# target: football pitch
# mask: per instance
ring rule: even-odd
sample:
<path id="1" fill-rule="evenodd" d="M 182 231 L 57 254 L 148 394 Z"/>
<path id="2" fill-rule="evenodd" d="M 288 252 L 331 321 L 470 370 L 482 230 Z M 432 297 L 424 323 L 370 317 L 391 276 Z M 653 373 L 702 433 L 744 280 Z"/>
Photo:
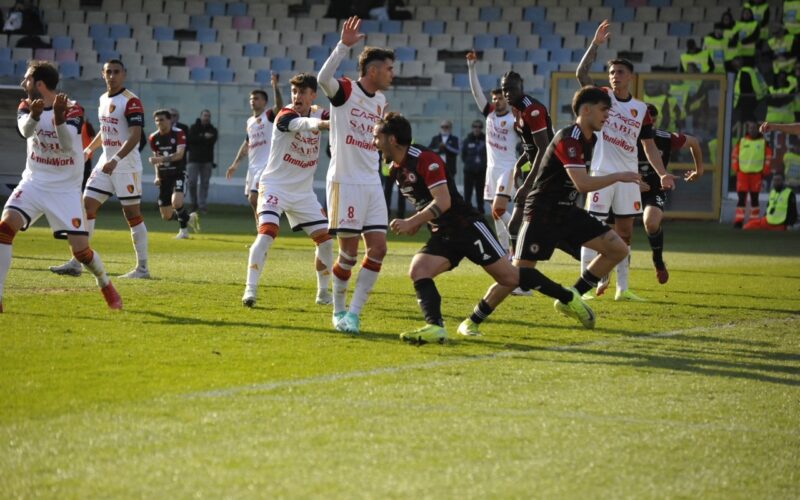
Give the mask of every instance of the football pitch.
<path id="1" fill-rule="evenodd" d="M 130 235 L 117 206 L 103 207 L 93 242 L 124 301 L 123 311 L 109 311 L 88 272 L 78 278 L 55 276 L 46 269 L 68 258 L 67 243 L 54 239 L 43 223 L 16 237 L 0 323 L 0 498 L 190 498 L 797 498 L 800 494 L 800 233 L 743 233 L 715 223 L 675 222 L 665 224 L 669 284 L 657 284 L 642 228 L 635 229 L 631 285 L 648 303 L 617 303 L 607 295 L 590 303 L 599 317 L 592 332 L 553 311 L 552 299 L 540 296 L 508 298 L 482 326 L 484 337 L 465 339 L 454 332 L 492 281 L 468 261 L 437 280 L 450 339 L 446 345 L 409 346 L 399 341 L 397 333 L 423 325 L 407 269 L 426 232 L 412 239 L 392 237 L 381 276 L 363 314 L 361 335 L 340 334 L 331 329 L 330 307 L 314 304 L 313 243 L 284 229 L 270 252 L 255 309 L 242 308 L 241 299 L 253 224 L 246 207 L 221 209 L 203 219 L 203 232 L 189 240 L 173 240 L 177 227 L 149 211 L 151 281 L 113 279 L 135 265 Z M 578 274 L 578 264 L 559 254 L 538 268 L 557 281 L 571 286 Z"/>

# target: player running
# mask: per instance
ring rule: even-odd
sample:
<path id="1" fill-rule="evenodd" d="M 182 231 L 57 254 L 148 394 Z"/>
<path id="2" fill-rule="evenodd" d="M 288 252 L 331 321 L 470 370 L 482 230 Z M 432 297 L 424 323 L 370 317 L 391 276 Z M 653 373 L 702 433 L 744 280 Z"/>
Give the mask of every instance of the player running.
<path id="1" fill-rule="evenodd" d="M 278 234 L 281 214 L 285 212 L 293 231 L 304 230 L 316 244 L 317 295 L 315 300 L 319 304 L 330 304 L 332 300 L 328 287 L 333 263 L 333 241 L 328 232 L 328 221 L 313 189 L 313 180 L 319 157 L 321 131 L 329 128 L 328 111 L 313 104 L 317 96 L 317 81 L 313 75 L 302 73 L 291 78 L 291 105 L 280 110 L 276 117 L 269 160 L 261 176 L 259 186 L 258 211 L 259 219 L 258 234 L 250 249 L 246 286 L 242 301 L 244 306 L 253 307 L 256 302 L 258 283 L 263 270 L 268 251 Z"/>

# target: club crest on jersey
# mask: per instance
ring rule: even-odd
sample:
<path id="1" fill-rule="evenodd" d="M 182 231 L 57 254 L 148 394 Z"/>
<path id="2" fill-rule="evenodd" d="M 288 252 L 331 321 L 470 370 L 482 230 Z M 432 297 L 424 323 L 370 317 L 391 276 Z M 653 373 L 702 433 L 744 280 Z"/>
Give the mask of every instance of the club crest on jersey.
<path id="1" fill-rule="evenodd" d="M 113 113 L 115 111 L 116 107 L 114 103 L 111 103 L 109 106 L 109 113 Z"/>
<path id="2" fill-rule="evenodd" d="M 500 123 L 501 128 L 506 126 L 506 120 L 502 120 Z"/>
<path id="3" fill-rule="evenodd" d="M 381 106 L 377 106 L 377 113 L 375 113 L 379 116 L 382 116 L 382 110 Z"/>
<path id="4" fill-rule="evenodd" d="M 537 254 L 539 251 L 539 245 L 534 243 L 530 245 L 530 250 L 533 254 Z"/>
<path id="5" fill-rule="evenodd" d="M 262 122 L 262 118 L 260 117 L 257 118 L 257 123 L 260 125 Z"/>
<path id="6" fill-rule="evenodd" d="M 77 229 L 81 227 L 82 222 L 81 218 L 72 218 L 71 222 L 74 228 Z"/>
<path id="7" fill-rule="evenodd" d="M 505 191 L 505 186 L 500 185 L 498 188 L 498 192 L 502 193 L 503 192 Z"/>
<path id="8" fill-rule="evenodd" d="M 634 109 L 631 109 L 631 113 L 634 118 L 636 118 L 638 115 L 638 110 Z"/>
<path id="9" fill-rule="evenodd" d="M 535 117 L 539 116 L 540 112 L 539 110 L 534 110 L 531 112 L 531 116 Z"/>
<path id="10" fill-rule="evenodd" d="M 170 142 L 173 144 L 175 144 L 175 142 L 176 142 L 174 138 L 172 138 Z"/>
<path id="11" fill-rule="evenodd" d="M 634 202 L 634 209 L 638 211 L 641 209 L 641 203 L 639 201 L 635 201 L 637 202 Z"/>
<path id="12" fill-rule="evenodd" d="M 567 149 L 568 155 L 569 157 L 574 158 L 577 156 L 577 151 L 575 147 L 570 147 Z"/>
<path id="13" fill-rule="evenodd" d="M 438 170 L 440 167 L 440 165 L 435 163 L 433 163 L 429 165 L 428 169 L 430 172 L 434 172 Z"/>
<path id="14" fill-rule="evenodd" d="M 416 182 L 417 178 L 415 174 L 413 173 L 409 173 L 407 177 L 408 181 L 412 183 Z"/>
<path id="15" fill-rule="evenodd" d="M 131 194 L 133 194 L 135 189 L 134 185 L 127 185 L 127 191 Z"/>

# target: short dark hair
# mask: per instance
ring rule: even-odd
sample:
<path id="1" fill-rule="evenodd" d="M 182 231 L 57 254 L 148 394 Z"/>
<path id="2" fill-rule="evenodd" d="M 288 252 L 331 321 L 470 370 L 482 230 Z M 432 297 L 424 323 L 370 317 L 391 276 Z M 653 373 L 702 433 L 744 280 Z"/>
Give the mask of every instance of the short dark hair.
<path id="1" fill-rule="evenodd" d="M 393 49 L 374 47 L 365 47 L 359 56 L 358 63 L 359 71 L 361 76 L 365 76 L 369 65 L 373 62 L 379 61 L 382 62 L 388 59 L 395 61 L 395 55 Z"/>
<path id="2" fill-rule="evenodd" d="M 501 97 L 503 93 L 501 88 L 498 87 L 493 89 L 490 92 L 491 95 L 501 95 Z"/>
<path id="3" fill-rule="evenodd" d="M 651 119 L 653 119 L 657 117 L 659 113 L 657 108 L 654 104 L 648 103 L 646 103 L 648 112 L 650 115 Z"/>
<path id="4" fill-rule="evenodd" d="M 120 66 L 124 71 L 125 67 L 123 63 L 120 59 L 111 59 L 104 63 L 104 65 L 112 64 L 116 64 Z"/>
<path id="5" fill-rule="evenodd" d="M 268 97 L 267 93 L 263 90 L 259 89 L 254 89 L 256 90 L 251 91 L 250 95 L 262 95 L 266 102 L 268 102 Z"/>
<path id="6" fill-rule="evenodd" d="M 157 109 L 157 110 L 153 112 L 153 117 L 155 118 L 159 116 L 162 116 L 170 121 L 172 118 L 171 110 L 164 108 L 161 109 Z"/>
<path id="7" fill-rule="evenodd" d="M 317 90 L 317 80 L 315 76 L 311 74 L 305 73 L 299 73 L 291 78 L 290 85 L 297 87 L 300 89 L 309 88 L 316 93 Z"/>
<path id="8" fill-rule="evenodd" d="M 578 90 L 573 96 L 572 105 L 573 112 L 577 116 L 582 105 L 587 104 L 591 105 L 596 104 L 605 104 L 610 107 L 611 105 L 611 97 L 602 89 L 592 85 L 587 85 Z"/>
<path id="9" fill-rule="evenodd" d="M 632 74 L 634 71 L 634 67 L 633 63 L 629 60 L 624 58 L 617 58 L 609 60 L 606 64 L 609 69 L 614 65 L 622 65 L 627 67 Z"/>
<path id="10" fill-rule="evenodd" d="M 33 69 L 32 76 L 33 82 L 42 81 L 48 90 L 55 90 L 59 81 L 59 72 L 53 64 L 47 61 L 39 60 L 31 60 L 28 64 L 28 68 Z"/>
<path id="11" fill-rule="evenodd" d="M 406 146 L 410 146 L 412 139 L 412 131 L 410 123 L 402 114 L 395 112 L 390 112 L 383 117 L 378 123 L 378 128 L 379 132 L 387 135 L 391 135 L 395 137 L 398 144 Z"/>
<path id="12" fill-rule="evenodd" d="M 502 75 L 501 79 L 506 81 L 511 80 L 518 80 L 523 83 L 523 80 L 520 74 L 514 71 L 509 71 Z"/>

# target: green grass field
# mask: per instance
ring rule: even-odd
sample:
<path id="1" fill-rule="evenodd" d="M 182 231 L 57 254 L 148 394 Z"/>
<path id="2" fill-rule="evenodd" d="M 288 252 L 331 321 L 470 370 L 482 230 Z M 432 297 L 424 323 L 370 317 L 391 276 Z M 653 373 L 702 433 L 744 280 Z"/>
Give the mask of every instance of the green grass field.
<path id="1" fill-rule="evenodd" d="M 421 240 L 392 239 L 380 279 L 362 317 L 362 335 L 350 336 L 331 330 L 330 307 L 314 304 L 313 248 L 309 239 L 283 233 L 271 250 L 256 309 L 241 307 L 248 246 L 254 235 L 251 218 L 244 207 L 223 209 L 203 220 L 203 233 L 186 242 L 172 239 L 177 227 L 148 212 L 152 281 L 114 281 L 126 304 L 123 312 L 108 311 L 90 276 L 58 277 L 46 269 L 68 257 L 66 245 L 41 224 L 16 238 L 0 324 L 0 498 L 248 498 L 770 498 L 800 497 L 800 233 L 747 234 L 713 223 L 668 223 L 665 232 L 670 281 L 665 287 L 656 282 L 643 232 L 636 229 L 631 280 L 633 290 L 651 300 L 646 304 L 616 303 L 605 296 L 591 304 L 598 315 L 597 329 L 589 332 L 554 312 L 550 298 L 510 297 L 483 326 L 483 338 L 461 339 L 454 330 L 490 284 L 490 278 L 469 262 L 438 279 L 450 340 L 446 345 L 408 346 L 398 341 L 398 333 L 423 324 L 406 269 Z M 103 208 L 93 243 L 113 278 L 135 264 L 129 234 L 117 207 Z M 539 268 L 561 283 L 573 284 L 578 266 L 562 254 Z"/>

